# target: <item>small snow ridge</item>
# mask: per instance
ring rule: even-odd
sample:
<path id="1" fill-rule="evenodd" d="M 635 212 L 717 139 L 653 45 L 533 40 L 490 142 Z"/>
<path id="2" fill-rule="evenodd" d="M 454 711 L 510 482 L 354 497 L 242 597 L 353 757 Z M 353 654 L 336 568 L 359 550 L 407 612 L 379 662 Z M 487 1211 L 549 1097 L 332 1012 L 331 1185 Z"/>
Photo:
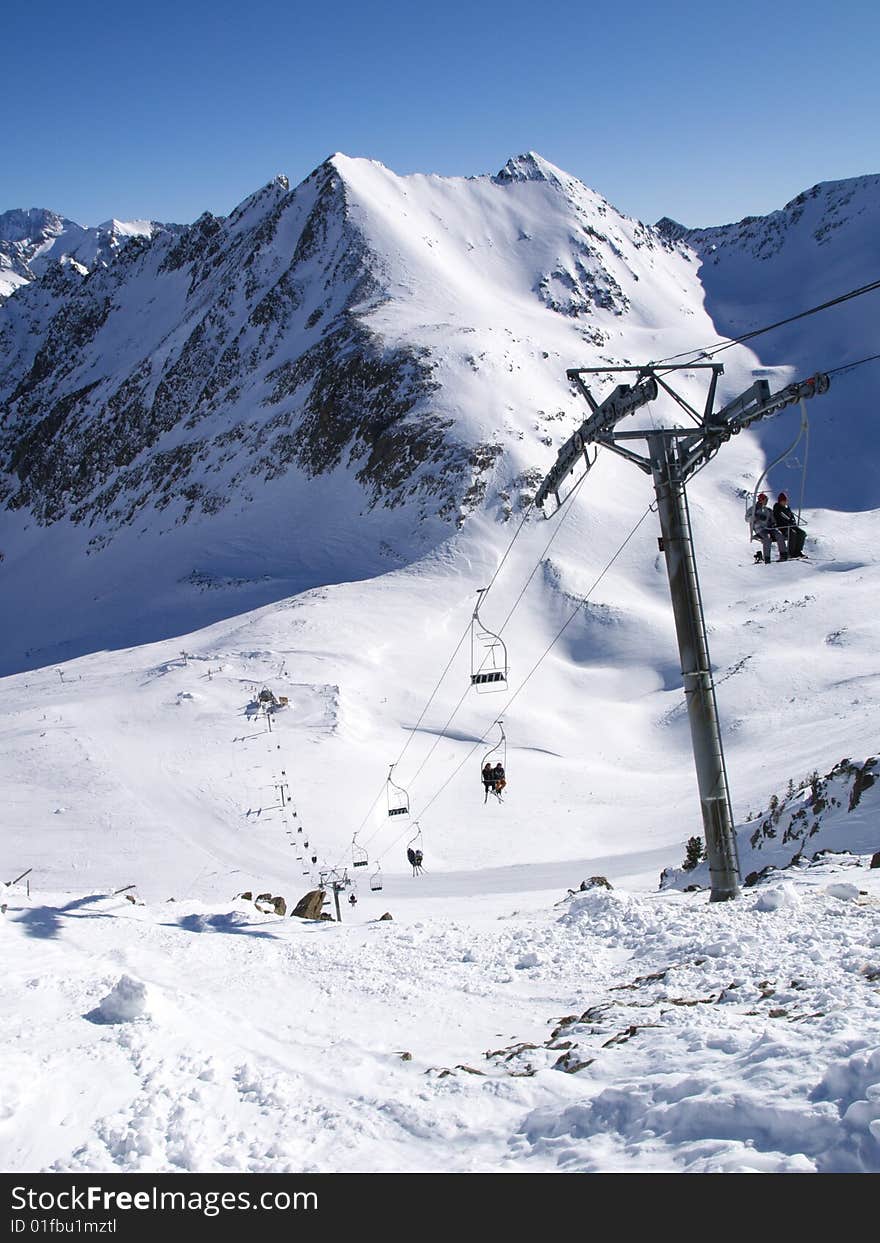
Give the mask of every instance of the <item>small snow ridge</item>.
<path id="1" fill-rule="evenodd" d="M 857 886 L 846 882 L 836 882 L 825 886 L 825 892 L 828 896 L 839 899 L 843 901 L 855 901 L 859 896 L 859 890 Z"/>
<path id="2" fill-rule="evenodd" d="M 771 911 L 787 907 L 800 906 L 800 901 L 792 888 L 786 885 L 777 885 L 766 889 L 761 893 L 753 908 L 758 911 Z"/>
<path id="3" fill-rule="evenodd" d="M 637 902 L 633 902 L 628 895 L 601 887 L 597 887 L 572 897 L 559 921 L 562 925 L 577 926 L 583 935 L 600 938 L 607 941 L 629 943 L 634 939 L 638 940 L 645 927 L 644 913 Z"/>
<path id="4" fill-rule="evenodd" d="M 103 998 L 97 1007 L 86 1016 L 96 1022 L 112 1024 L 130 1022 L 142 1017 L 148 1017 L 147 992 L 145 984 L 124 974 L 107 996 Z"/>
<path id="5" fill-rule="evenodd" d="M 819 1164 L 820 1171 L 873 1172 L 880 1170 L 880 1047 L 873 1047 L 857 1053 L 829 1067 L 810 1097 L 813 1102 L 832 1102 L 839 1112 L 842 1128 L 838 1143 L 822 1155 Z"/>

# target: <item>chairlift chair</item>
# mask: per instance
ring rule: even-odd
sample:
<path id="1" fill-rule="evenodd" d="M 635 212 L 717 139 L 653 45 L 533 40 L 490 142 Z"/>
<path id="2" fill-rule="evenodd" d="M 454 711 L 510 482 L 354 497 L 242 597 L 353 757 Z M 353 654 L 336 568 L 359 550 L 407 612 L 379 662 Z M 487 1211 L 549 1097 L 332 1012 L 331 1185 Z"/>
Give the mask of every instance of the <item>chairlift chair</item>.
<path id="1" fill-rule="evenodd" d="M 368 854 L 365 849 L 357 845 L 356 840 L 357 834 L 355 834 L 352 843 L 352 864 L 354 868 L 368 866 Z"/>
<path id="2" fill-rule="evenodd" d="M 480 601 L 488 588 L 478 590 L 477 602 L 473 613 L 471 627 L 471 684 L 477 688 L 478 693 L 484 693 L 508 690 L 508 659 L 507 648 L 500 636 L 488 630 L 483 624 L 479 616 Z"/>
<path id="3" fill-rule="evenodd" d="M 786 468 L 801 471 L 796 529 L 801 530 L 803 504 L 807 475 L 807 465 L 809 446 L 809 420 L 805 401 L 802 395 L 800 399 L 801 423 L 795 440 L 766 466 L 756 482 L 746 514 L 749 526 L 749 540 L 754 539 L 754 514 L 757 498 L 771 470 L 782 462 Z M 802 439 L 804 440 L 804 452 L 802 461 L 798 458 L 790 458 Z M 790 533 L 786 538 L 786 548 L 791 551 Z M 763 560 L 760 551 L 755 553 L 755 561 Z M 805 532 L 801 532 L 802 537 L 800 546 L 802 550 Z M 801 556 L 803 552 L 798 552 L 795 556 Z"/>
<path id="4" fill-rule="evenodd" d="M 370 887 L 371 891 L 376 892 L 381 891 L 383 887 L 380 865 L 377 864 L 377 870 L 370 878 Z"/>
<path id="5" fill-rule="evenodd" d="M 422 869 L 423 851 L 423 842 L 421 830 L 417 821 L 415 823 L 416 832 L 407 844 L 407 857 L 408 861 L 413 868 L 413 875 L 419 875 Z"/>
<path id="6" fill-rule="evenodd" d="M 500 740 L 484 754 L 480 764 L 480 775 L 485 791 L 484 803 L 487 802 L 489 792 L 494 793 L 501 802 L 501 791 L 492 787 L 487 787 L 483 777 L 483 771 L 487 763 L 491 763 L 494 755 L 496 763 L 500 761 L 506 777 L 507 769 L 507 742 L 502 720 L 498 719 L 495 723 L 500 729 Z"/>
<path id="7" fill-rule="evenodd" d="M 409 801 L 407 791 L 393 782 L 392 775 L 395 764 L 391 764 L 387 781 L 387 803 L 389 816 L 409 815 Z"/>

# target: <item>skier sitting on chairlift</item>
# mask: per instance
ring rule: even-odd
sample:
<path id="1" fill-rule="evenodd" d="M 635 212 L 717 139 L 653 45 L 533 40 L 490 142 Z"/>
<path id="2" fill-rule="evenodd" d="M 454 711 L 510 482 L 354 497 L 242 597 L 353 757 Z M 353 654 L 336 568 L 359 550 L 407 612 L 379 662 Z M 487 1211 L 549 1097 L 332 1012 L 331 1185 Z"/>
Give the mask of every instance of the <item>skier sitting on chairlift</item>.
<path id="1" fill-rule="evenodd" d="M 798 558 L 803 556 L 803 548 L 807 533 L 798 525 L 797 518 L 788 505 L 788 498 L 786 492 L 779 492 L 777 500 L 773 507 L 773 515 L 776 526 L 787 539 L 788 553 L 789 558 Z"/>
<path id="2" fill-rule="evenodd" d="M 751 539 L 761 541 L 762 553 L 755 553 L 755 561 L 771 562 L 771 542 L 776 542 L 780 561 L 788 560 L 788 552 L 785 537 L 775 524 L 773 512 L 767 505 L 767 493 L 761 492 L 757 497 L 757 502 L 754 507 L 748 506 L 745 519 L 750 523 L 752 534 Z"/>
<path id="3" fill-rule="evenodd" d="M 499 799 L 506 786 L 506 781 L 505 770 L 500 760 L 495 766 L 493 772 L 493 780 L 494 782 L 493 791 Z"/>
<path id="4" fill-rule="evenodd" d="M 485 792 L 484 803 L 487 801 L 489 792 L 494 792 L 495 779 L 494 770 L 492 764 L 487 760 L 482 770 L 482 778 Z"/>
<path id="5" fill-rule="evenodd" d="M 413 869 L 413 877 L 422 873 L 422 868 L 423 852 L 419 849 L 410 848 L 407 849 L 407 857 Z"/>

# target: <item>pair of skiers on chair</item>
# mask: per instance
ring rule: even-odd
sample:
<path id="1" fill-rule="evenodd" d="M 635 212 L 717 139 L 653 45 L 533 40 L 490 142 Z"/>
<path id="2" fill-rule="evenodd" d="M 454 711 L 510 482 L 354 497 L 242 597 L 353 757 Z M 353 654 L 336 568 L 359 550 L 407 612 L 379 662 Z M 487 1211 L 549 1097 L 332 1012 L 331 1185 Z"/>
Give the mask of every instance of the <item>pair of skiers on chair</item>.
<path id="1" fill-rule="evenodd" d="M 484 803 L 488 800 L 488 793 L 493 792 L 500 802 L 503 790 L 506 786 L 506 778 L 504 768 L 500 761 L 493 767 L 488 760 L 482 768 L 482 778 L 485 792 Z"/>
<path id="2" fill-rule="evenodd" d="M 755 553 L 755 560 L 769 563 L 771 559 L 771 543 L 776 542 L 780 561 L 802 556 L 806 533 L 798 524 L 795 516 L 789 507 L 787 494 L 781 491 L 771 511 L 768 505 L 767 493 L 760 492 L 754 507 L 748 507 L 745 519 L 750 522 L 752 537 L 762 543 L 762 553 Z"/>

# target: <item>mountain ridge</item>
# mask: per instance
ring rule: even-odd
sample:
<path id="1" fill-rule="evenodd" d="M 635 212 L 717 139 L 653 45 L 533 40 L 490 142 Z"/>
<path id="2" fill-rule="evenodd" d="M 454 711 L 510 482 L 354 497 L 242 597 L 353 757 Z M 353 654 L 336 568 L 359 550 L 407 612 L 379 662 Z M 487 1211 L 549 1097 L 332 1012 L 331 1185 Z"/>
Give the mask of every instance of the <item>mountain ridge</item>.
<path id="1" fill-rule="evenodd" d="M 335 153 L 293 189 L 283 174 L 269 180 L 224 218 L 205 213 L 190 226 L 129 239 L 111 262 L 86 273 L 76 262 L 54 263 L 0 308 L 0 530 L 7 586 L 23 604 L 27 651 L 53 651 L 60 624 L 38 610 L 34 568 L 82 580 L 81 651 L 106 630 L 106 618 L 88 604 L 129 582 L 127 565 L 148 561 L 156 578 L 155 631 L 136 630 L 147 639 L 322 584 L 378 574 L 443 551 L 470 522 L 488 533 L 525 513 L 558 445 L 584 417 L 564 377 L 569 365 L 624 365 L 709 343 L 719 330 L 756 326 L 755 269 L 769 264 L 730 244 L 725 261 L 621 214 L 595 192 L 532 153 L 510 159 L 499 174 L 474 178 L 400 177 L 379 163 Z M 830 348 L 817 355 L 814 332 L 780 350 L 738 348 L 726 355 L 720 393 L 736 395 L 757 370 L 780 386 L 798 373 L 870 352 L 855 303 L 835 321 Z M 834 262 L 785 288 L 790 305 L 826 293 L 877 249 L 864 223 L 873 219 L 875 187 L 869 177 L 851 188 L 855 225 L 844 221 L 821 251 Z M 814 461 L 841 452 L 840 428 L 869 418 L 869 382 L 861 372 L 832 387 L 812 428 Z M 837 473 L 812 472 L 810 502 L 867 509 L 880 502 L 870 454 L 851 464 L 856 486 L 841 489 Z M 597 513 L 612 513 L 637 489 L 629 471 L 612 466 L 615 491 L 596 493 Z M 777 419 L 747 438 L 770 456 L 791 430 Z M 740 461 L 730 448 L 721 505 L 736 506 Z M 680 373 L 688 400 L 701 405 L 703 389 L 697 373 Z M 209 581 L 227 585 L 211 592 L 213 613 L 192 585 Z"/>

